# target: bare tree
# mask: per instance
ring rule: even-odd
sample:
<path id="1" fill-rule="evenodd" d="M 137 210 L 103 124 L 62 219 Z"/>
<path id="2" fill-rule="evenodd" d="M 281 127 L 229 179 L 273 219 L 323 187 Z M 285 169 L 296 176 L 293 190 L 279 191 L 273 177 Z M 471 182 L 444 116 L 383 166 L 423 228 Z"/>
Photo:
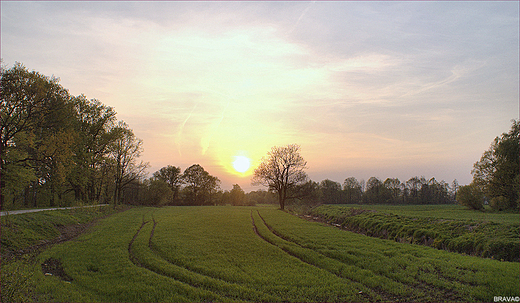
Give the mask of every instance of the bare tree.
<path id="1" fill-rule="evenodd" d="M 119 122 L 117 126 L 112 130 L 117 135 L 117 139 L 112 143 L 110 147 L 114 168 L 115 185 L 114 198 L 115 205 L 117 205 L 122 199 L 123 188 L 132 182 L 142 177 L 148 164 L 143 162 L 137 163 L 137 159 L 140 155 L 142 151 L 142 140 L 135 137 L 134 133 L 129 129 L 127 124 L 123 122 Z"/>
<path id="2" fill-rule="evenodd" d="M 301 193 L 297 188 L 306 182 L 308 178 L 304 171 L 307 163 L 300 154 L 300 146 L 296 144 L 292 144 L 284 147 L 273 147 L 266 157 L 263 157 L 260 165 L 255 169 L 252 181 L 252 185 L 263 185 L 268 187 L 270 191 L 277 192 L 280 209 L 284 209 L 286 200 L 300 197 Z"/>

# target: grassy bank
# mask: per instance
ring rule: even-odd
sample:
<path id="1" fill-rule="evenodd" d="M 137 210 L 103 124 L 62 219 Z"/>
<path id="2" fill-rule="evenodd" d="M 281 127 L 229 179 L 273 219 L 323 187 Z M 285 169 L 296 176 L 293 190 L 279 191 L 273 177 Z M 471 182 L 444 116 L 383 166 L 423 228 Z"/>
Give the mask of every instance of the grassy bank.
<path id="1" fill-rule="evenodd" d="M 461 209 L 456 206 L 414 206 L 395 207 L 383 205 L 379 206 L 352 206 L 322 205 L 312 210 L 309 215 L 348 230 L 374 237 L 393 240 L 404 243 L 420 244 L 450 251 L 507 261 L 518 261 L 520 244 L 518 214 L 506 214 L 482 213 Z M 516 223 L 511 223 L 516 218 Z"/>
<path id="2" fill-rule="evenodd" d="M 46 211 L 24 214 L 1 216 L 0 243 L 0 252 L 2 256 L 1 269 L 1 302 L 24 302 L 33 300 L 34 283 L 34 273 L 35 257 L 39 252 L 53 244 L 61 242 L 76 236 L 87 229 L 94 220 L 107 216 L 119 210 L 108 207 L 91 207 L 77 209 Z"/>

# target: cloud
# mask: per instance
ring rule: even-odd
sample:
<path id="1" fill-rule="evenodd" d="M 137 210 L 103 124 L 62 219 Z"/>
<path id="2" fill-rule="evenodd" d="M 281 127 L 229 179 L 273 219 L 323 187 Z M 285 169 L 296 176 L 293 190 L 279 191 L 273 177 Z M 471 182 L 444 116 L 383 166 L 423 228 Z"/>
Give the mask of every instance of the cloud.
<path id="1" fill-rule="evenodd" d="M 120 119 L 124 119 L 145 142 L 145 155 L 155 168 L 170 164 L 185 166 L 197 163 L 223 173 L 239 149 L 248 152 L 251 159 L 259 159 L 274 145 L 300 143 L 313 171 L 347 172 L 351 169 L 374 171 L 387 167 L 406 166 L 410 171 L 426 169 L 426 161 L 441 170 L 445 163 L 465 163 L 466 171 L 494 137 L 508 128 L 510 119 L 518 116 L 518 3 L 463 2 L 139 2 L 2 2 L 2 55 L 5 63 L 23 62 L 28 68 L 60 77 L 63 85 L 74 94 L 85 94 L 115 108 Z"/>

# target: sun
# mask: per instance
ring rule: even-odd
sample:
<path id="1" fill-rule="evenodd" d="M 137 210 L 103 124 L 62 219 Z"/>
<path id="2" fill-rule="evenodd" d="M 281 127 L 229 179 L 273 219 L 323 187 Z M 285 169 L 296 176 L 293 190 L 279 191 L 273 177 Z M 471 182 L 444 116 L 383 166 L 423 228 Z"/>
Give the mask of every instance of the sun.
<path id="1" fill-rule="evenodd" d="M 250 159 L 245 156 L 235 156 L 235 159 L 233 163 L 233 168 L 238 172 L 243 173 L 247 171 L 250 167 Z"/>

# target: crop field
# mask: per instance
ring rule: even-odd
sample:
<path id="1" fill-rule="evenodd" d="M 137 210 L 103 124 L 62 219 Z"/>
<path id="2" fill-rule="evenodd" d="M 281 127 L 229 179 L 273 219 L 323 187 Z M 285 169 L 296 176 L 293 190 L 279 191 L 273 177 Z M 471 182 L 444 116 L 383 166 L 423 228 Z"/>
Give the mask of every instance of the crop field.
<path id="1" fill-rule="evenodd" d="M 105 219 L 81 237 L 52 247 L 39 255 L 33 269 L 34 295 L 39 301 L 91 302 L 96 301 L 154 302 L 250 301 L 257 302 L 291 301 L 295 302 L 326 301 L 346 302 L 352 301 L 490 301 L 495 296 L 519 296 L 519 265 L 515 262 L 504 262 L 452 253 L 419 245 L 403 244 L 344 231 L 316 222 L 309 222 L 271 207 L 167 207 L 163 208 L 134 208 Z"/>
<path id="2" fill-rule="evenodd" d="M 366 235 L 406 243 L 420 244 L 436 248 L 465 254 L 501 260 L 518 262 L 520 258 L 520 225 L 518 221 L 512 223 L 514 217 L 518 218 L 518 214 L 506 213 L 482 213 L 458 208 L 452 205 L 418 206 L 394 206 L 376 205 L 372 206 L 332 205 L 322 205 L 311 210 L 307 216 L 352 231 Z"/>
<path id="3" fill-rule="evenodd" d="M 338 207 L 359 208 L 371 210 L 403 216 L 424 218 L 425 217 L 444 219 L 484 221 L 509 224 L 520 224 L 520 214 L 517 212 L 512 213 L 498 212 L 484 212 L 467 209 L 466 207 L 457 204 L 435 205 L 391 205 L 385 204 L 373 205 L 365 204 L 361 205 L 357 204 L 344 204 L 342 205 L 334 205 Z"/>

